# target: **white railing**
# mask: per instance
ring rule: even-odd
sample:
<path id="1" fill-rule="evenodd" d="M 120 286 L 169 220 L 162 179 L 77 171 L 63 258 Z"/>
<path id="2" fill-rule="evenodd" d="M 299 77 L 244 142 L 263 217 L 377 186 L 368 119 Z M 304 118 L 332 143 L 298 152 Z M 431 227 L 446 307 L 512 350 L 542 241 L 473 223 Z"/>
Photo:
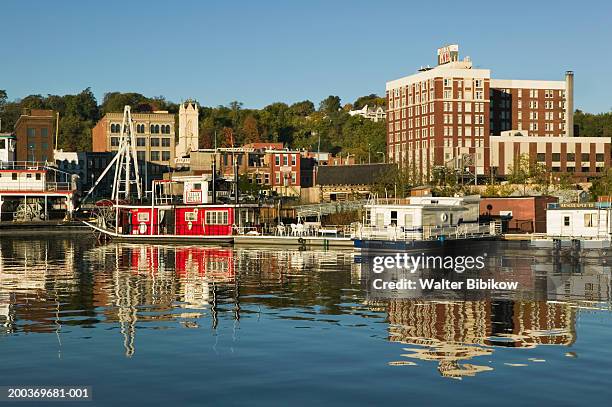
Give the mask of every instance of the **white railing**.
<path id="1" fill-rule="evenodd" d="M 420 229 L 406 229 L 402 227 L 392 226 L 380 227 L 359 225 L 352 235 L 353 238 L 362 239 L 401 240 L 436 240 L 442 237 L 449 239 L 461 239 L 490 236 L 494 236 L 498 234 L 495 227 L 495 222 L 482 224 L 474 223 L 468 223 L 455 226 L 440 227 L 430 226 L 425 226 Z"/>
<path id="2" fill-rule="evenodd" d="M 4 183 L 0 183 L 0 191 L 19 191 L 30 192 L 34 191 L 39 192 L 68 191 L 72 191 L 72 184 L 69 182 L 61 182 L 23 181 L 8 181 Z"/>

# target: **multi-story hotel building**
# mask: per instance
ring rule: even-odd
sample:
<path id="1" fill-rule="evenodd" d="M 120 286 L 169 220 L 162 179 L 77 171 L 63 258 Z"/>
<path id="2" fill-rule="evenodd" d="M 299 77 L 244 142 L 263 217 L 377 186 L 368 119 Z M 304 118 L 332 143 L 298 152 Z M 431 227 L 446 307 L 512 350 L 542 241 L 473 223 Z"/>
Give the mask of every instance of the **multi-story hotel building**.
<path id="1" fill-rule="evenodd" d="M 415 74 L 386 83 L 387 111 L 387 153 L 390 161 L 410 169 L 424 181 L 431 180 L 434 167 L 466 168 L 478 175 L 506 176 L 511 166 L 521 154 L 528 154 L 532 162 L 541 162 L 551 171 L 570 172 L 577 178 L 586 179 L 601 172 L 597 169 L 610 164 L 610 139 L 574 138 L 573 111 L 573 72 L 567 72 L 564 81 L 512 80 L 492 79 L 490 69 L 474 69 L 469 58 L 459 60 L 458 45 L 452 45 L 438 49 L 438 65 L 433 68 L 422 68 Z M 520 139 L 519 148 L 512 144 L 519 139 L 498 139 L 503 132 L 508 136 L 530 136 Z M 588 166 L 581 163 L 594 163 Z"/>
<path id="2" fill-rule="evenodd" d="M 132 118 L 136 135 L 136 148 L 138 160 L 166 166 L 173 166 L 175 155 L 175 116 L 165 111 L 157 111 L 152 113 L 132 113 Z M 121 126 L 123 118 L 123 113 L 107 113 L 96 125 L 92 131 L 93 152 L 116 152 L 119 147 Z"/>

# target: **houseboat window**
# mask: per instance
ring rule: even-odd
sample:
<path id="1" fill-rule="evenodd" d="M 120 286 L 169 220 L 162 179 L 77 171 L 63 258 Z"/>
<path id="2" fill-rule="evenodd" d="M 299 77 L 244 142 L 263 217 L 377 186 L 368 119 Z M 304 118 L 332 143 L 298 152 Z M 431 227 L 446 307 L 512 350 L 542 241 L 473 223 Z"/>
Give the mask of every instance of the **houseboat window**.
<path id="1" fill-rule="evenodd" d="M 227 225 L 228 223 L 228 211 L 207 211 L 206 214 L 205 223 L 209 225 Z"/>
<path id="2" fill-rule="evenodd" d="M 391 211 L 391 225 L 396 226 L 397 226 L 397 211 Z"/>
<path id="3" fill-rule="evenodd" d="M 5 149 L 5 140 L 3 139 L 4 140 L 0 140 L 0 149 Z"/>
<path id="4" fill-rule="evenodd" d="M 185 220 L 186 222 L 193 221 L 197 221 L 197 213 L 194 211 L 190 211 L 192 212 L 185 212 Z"/>
<path id="5" fill-rule="evenodd" d="M 32 174 L 31 173 L 27 173 L 26 176 L 26 178 L 31 178 L 32 176 Z"/>
<path id="6" fill-rule="evenodd" d="M 564 216 L 564 226 L 570 226 L 570 217 L 568 216 Z"/>
<path id="7" fill-rule="evenodd" d="M 16 173 L 12 173 L 12 180 L 17 180 L 18 174 Z"/>
<path id="8" fill-rule="evenodd" d="M 404 226 L 407 227 L 413 227 L 413 219 L 412 214 L 405 214 L 404 217 Z"/>
<path id="9" fill-rule="evenodd" d="M 38 180 L 41 180 L 41 174 L 39 173 L 37 173 L 35 177 L 37 181 Z"/>
<path id="10" fill-rule="evenodd" d="M 193 186 L 193 190 L 201 190 L 202 188 L 202 187 L 201 183 L 194 183 Z"/>
<path id="11" fill-rule="evenodd" d="M 598 219 L 597 214 L 585 214 L 584 217 L 584 226 L 587 227 L 594 227 L 597 225 L 598 221 Z"/>
<path id="12" fill-rule="evenodd" d="M 141 212 L 143 213 L 138 213 L 137 216 L 138 222 L 148 222 L 149 220 L 149 213 L 147 212 Z"/>

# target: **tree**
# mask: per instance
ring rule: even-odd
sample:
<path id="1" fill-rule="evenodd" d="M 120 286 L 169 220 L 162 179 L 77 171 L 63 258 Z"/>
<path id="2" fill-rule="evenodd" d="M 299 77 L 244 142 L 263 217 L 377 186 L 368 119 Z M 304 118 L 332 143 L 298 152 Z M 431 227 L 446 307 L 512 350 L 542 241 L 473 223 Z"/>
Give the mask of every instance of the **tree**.
<path id="1" fill-rule="evenodd" d="M 242 127 L 242 132 L 244 136 L 244 143 L 250 143 L 261 142 L 260 138 L 257 119 L 252 115 L 248 115 L 244 120 Z"/>
<path id="2" fill-rule="evenodd" d="M 592 185 L 590 189 L 590 192 L 594 198 L 601 196 L 608 196 L 612 195 L 612 169 L 607 169 L 607 171 L 601 176 L 593 181 Z"/>
<path id="3" fill-rule="evenodd" d="M 330 115 L 338 112 L 341 108 L 341 101 L 340 97 L 331 95 L 325 99 L 320 102 L 319 111 L 325 114 Z"/>
<path id="4" fill-rule="evenodd" d="M 0 89 L 0 112 L 1 112 L 5 105 L 8 99 L 6 90 L 4 90 Z"/>
<path id="5" fill-rule="evenodd" d="M 353 109 L 357 110 L 362 109 L 366 105 L 371 108 L 380 106 L 382 107 L 386 106 L 386 99 L 375 94 L 371 94 L 366 96 L 362 96 L 356 99 L 356 100 L 353 104 Z"/>
<path id="6" fill-rule="evenodd" d="M 291 105 L 289 109 L 291 114 L 304 117 L 308 116 L 315 112 L 315 108 L 314 103 L 308 100 L 298 102 Z"/>

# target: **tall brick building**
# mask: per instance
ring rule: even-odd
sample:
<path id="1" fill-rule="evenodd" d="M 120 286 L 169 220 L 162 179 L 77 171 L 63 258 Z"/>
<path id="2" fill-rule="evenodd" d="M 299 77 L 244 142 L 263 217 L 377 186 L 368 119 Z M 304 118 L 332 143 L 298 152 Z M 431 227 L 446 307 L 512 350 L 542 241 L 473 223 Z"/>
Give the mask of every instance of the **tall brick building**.
<path id="1" fill-rule="evenodd" d="M 132 118 L 136 135 L 136 150 L 139 161 L 152 163 L 165 166 L 174 166 L 175 150 L 175 116 L 165 111 L 160 111 L 151 113 L 132 113 Z M 96 125 L 92 130 L 92 143 L 94 152 L 113 152 L 118 150 L 120 138 L 120 128 L 123 118 L 123 113 L 107 113 Z"/>
<path id="2" fill-rule="evenodd" d="M 567 72 L 563 81 L 515 80 L 492 79 L 489 69 L 475 69 L 469 57 L 459 61 L 458 45 L 453 45 L 438 49 L 438 66 L 421 68 L 418 73 L 386 83 L 387 111 L 387 152 L 390 162 L 396 162 L 405 168 L 409 168 L 424 181 L 431 179 L 434 167 L 465 168 L 479 175 L 504 177 L 515 160 L 522 154 L 528 154 L 532 162 L 541 162 L 551 171 L 570 172 L 577 178 L 596 176 L 610 161 L 610 139 L 575 138 L 573 122 L 573 72 Z M 509 137 L 497 139 L 503 134 Z M 576 152 L 581 156 L 575 160 Z"/>

